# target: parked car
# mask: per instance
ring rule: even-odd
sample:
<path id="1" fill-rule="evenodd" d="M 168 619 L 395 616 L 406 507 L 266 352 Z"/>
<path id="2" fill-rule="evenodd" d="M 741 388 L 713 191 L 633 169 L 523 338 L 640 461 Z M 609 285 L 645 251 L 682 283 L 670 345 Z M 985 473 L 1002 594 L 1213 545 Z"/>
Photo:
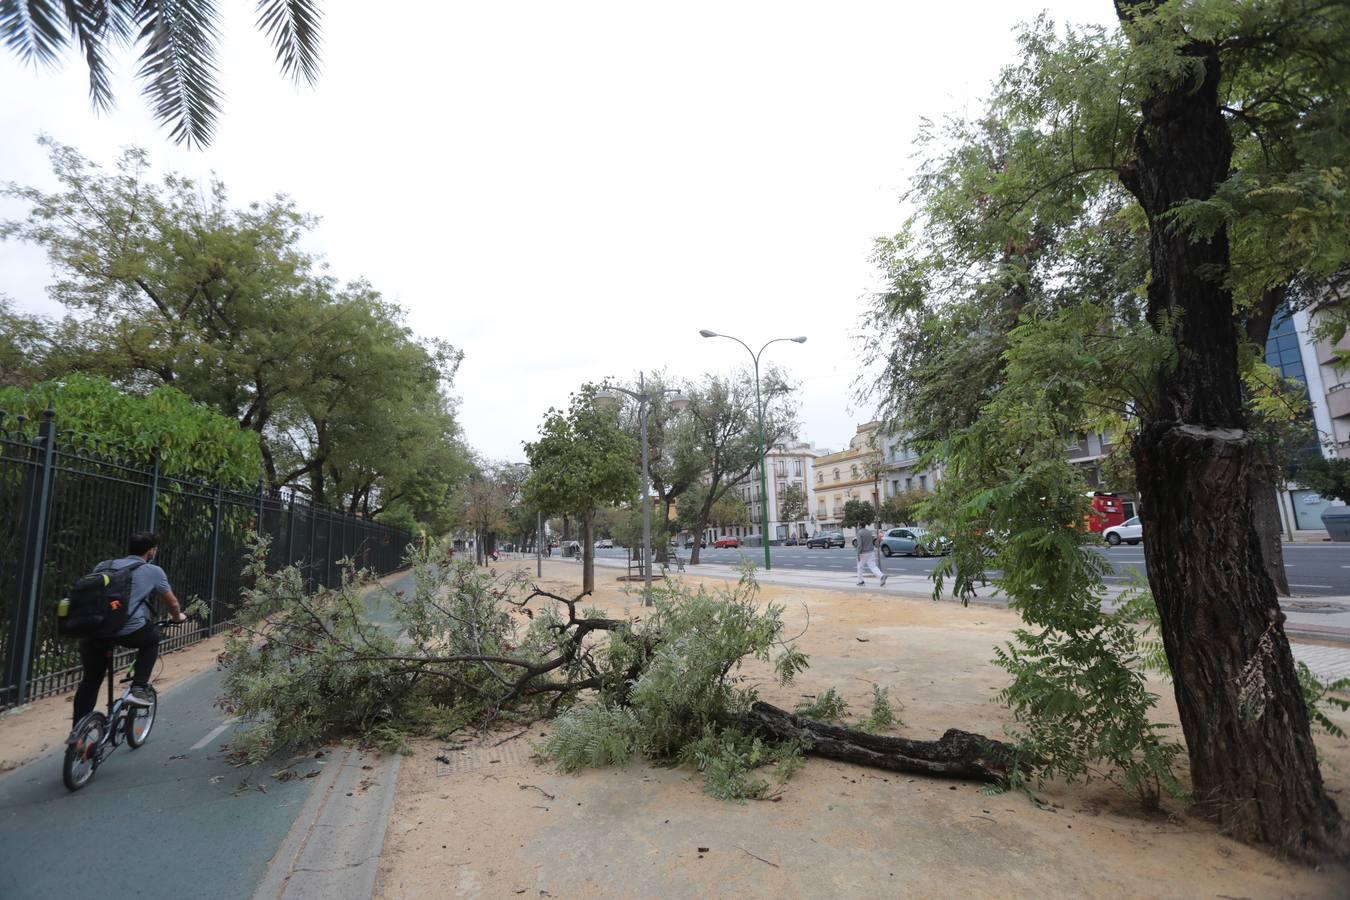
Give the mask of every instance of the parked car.
<path id="1" fill-rule="evenodd" d="M 805 542 L 808 549 L 837 547 L 842 548 L 847 546 L 842 532 L 817 532 Z"/>
<path id="2" fill-rule="evenodd" d="M 1117 546 L 1123 542 L 1133 545 L 1139 544 L 1142 539 L 1142 527 L 1139 517 L 1135 516 L 1118 525 L 1107 528 L 1103 531 L 1103 537 L 1110 546 Z"/>
<path id="3" fill-rule="evenodd" d="M 739 548 L 741 544 L 737 538 L 733 537 L 725 537 L 714 541 L 714 548 L 720 549 L 733 548 Z"/>
<path id="4" fill-rule="evenodd" d="M 685 540 L 684 547 L 686 549 L 691 549 L 694 545 L 694 539 L 690 538 Z M 700 539 L 698 542 L 700 549 L 706 549 L 707 545 L 706 540 Z"/>
<path id="5" fill-rule="evenodd" d="M 950 542 L 945 539 L 919 528 L 893 528 L 886 531 L 880 542 L 880 552 L 887 558 L 897 555 L 907 555 L 921 557 L 946 553 L 950 548 Z"/>
<path id="6" fill-rule="evenodd" d="M 595 545 L 596 549 L 612 549 L 614 546 L 612 539 L 606 538 L 595 541 Z"/>
<path id="7" fill-rule="evenodd" d="M 783 546 L 798 546 L 799 542 L 798 538 L 794 536 L 788 536 L 783 542 Z"/>

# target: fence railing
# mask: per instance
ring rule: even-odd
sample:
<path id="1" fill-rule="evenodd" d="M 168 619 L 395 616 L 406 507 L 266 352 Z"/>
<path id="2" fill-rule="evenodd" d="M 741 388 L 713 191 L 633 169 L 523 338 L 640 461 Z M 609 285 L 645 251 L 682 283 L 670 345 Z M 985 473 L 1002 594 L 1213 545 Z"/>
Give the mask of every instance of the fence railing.
<path id="1" fill-rule="evenodd" d="M 200 598 L 207 602 L 208 619 L 164 638 L 160 650 L 173 650 L 216 634 L 233 620 L 240 597 L 250 534 L 269 534 L 268 569 L 296 565 L 304 571 L 311 585 L 337 586 L 344 557 L 382 575 L 398 569 L 411 538 L 408 531 L 307 502 L 293 493 L 263 489 L 241 492 L 194 480 L 162 475 L 159 465 L 130 462 L 112 450 L 68 432 L 59 433 L 50 409 L 31 436 L 26 421 L 0 416 L 0 710 L 74 688 L 82 674 L 76 643 L 56 635 L 55 605 L 72 583 L 102 560 L 125 556 L 130 534 L 149 529 L 161 535 L 156 562 L 165 569 L 176 595 L 186 604 Z M 120 652 L 115 664 L 124 665 L 133 652 Z"/>

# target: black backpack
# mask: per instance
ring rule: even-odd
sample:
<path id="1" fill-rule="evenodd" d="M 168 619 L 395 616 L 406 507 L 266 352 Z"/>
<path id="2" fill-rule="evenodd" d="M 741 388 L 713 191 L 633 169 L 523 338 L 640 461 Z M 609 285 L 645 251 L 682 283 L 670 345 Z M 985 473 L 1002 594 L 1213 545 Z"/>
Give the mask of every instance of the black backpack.
<path id="1" fill-rule="evenodd" d="M 72 638 L 112 638 L 128 623 L 132 609 L 130 601 L 133 584 L 133 573 L 144 564 L 146 560 L 141 559 L 119 569 L 112 569 L 110 560 L 99 564 L 92 573 L 81 578 L 72 587 L 69 597 L 61 601 L 58 607 L 58 631 L 62 636 Z"/>

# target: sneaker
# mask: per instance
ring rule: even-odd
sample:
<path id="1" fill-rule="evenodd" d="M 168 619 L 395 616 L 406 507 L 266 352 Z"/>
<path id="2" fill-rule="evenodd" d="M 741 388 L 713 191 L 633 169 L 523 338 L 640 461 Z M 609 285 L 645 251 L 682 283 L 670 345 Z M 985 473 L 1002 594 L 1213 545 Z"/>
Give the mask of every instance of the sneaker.
<path id="1" fill-rule="evenodd" d="M 884 587 L 886 583 L 888 575 L 883 574 L 880 579 L 879 586 Z"/>
<path id="2" fill-rule="evenodd" d="M 152 700 L 147 686 L 141 685 L 133 685 L 130 691 L 126 701 L 129 706 L 141 708 L 148 708 L 152 706 Z"/>
<path id="3" fill-rule="evenodd" d="M 863 586 L 865 582 L 861 580 L 860 580 L 856 582 L 857 587 L 858 586 Z"/>

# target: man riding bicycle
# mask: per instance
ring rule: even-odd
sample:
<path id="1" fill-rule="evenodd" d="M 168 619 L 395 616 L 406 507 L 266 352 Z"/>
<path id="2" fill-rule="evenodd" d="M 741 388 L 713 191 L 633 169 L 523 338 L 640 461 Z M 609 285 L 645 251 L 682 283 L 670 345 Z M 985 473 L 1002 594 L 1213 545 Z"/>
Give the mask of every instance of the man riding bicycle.
<path id="1" fill-rule="evenodd" d="M 108 652 L 114 644 L 137 650 L 128 705 L 147 708 L 151 704 L 147 688 L 158 654 L 159 636 L 150 604 L 155 594 L 166 602 L 174 622 L 184 622 L 186 618 L 163 569 L 151 563 L 157 552 L 158 536 L 150 532 L 139 532 L 130 538 L 127 557 L 102 562 L 94 571 L 123 569 L 132 566 L 138 567 L 132 573 L 132 588 L 128 602 L 130 610 L 127 622 L 114 638 L 82 638 L 78 644 L 84 674 L 73 700 L 73 722 L 77 723 L 96 706 L 100 687 L 110 661 Z"/>

